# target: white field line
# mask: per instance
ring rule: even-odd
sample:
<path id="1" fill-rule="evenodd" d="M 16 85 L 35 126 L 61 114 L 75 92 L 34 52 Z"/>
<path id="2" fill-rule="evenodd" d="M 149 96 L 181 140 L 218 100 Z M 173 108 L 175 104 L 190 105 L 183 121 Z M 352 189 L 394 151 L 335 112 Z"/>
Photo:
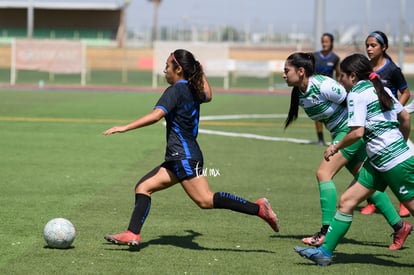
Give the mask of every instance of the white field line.
<path id="1" fill-rule="evenodd" d="M 202 116 L 200 117 L 200 121 L 219 120 L 233 120 L 251 118 L 285 118 L 288 116 L 285 114 L 240 114 L 238 115 L 220 115 Z"/>
<path id="2" fill-rule="evenodd" d="M 295 143 L 305 144 L 309 144 L 313 143 L 313 141 L 301 139 L 290 138 L 286 138 L 267 136 L 260 135 L 247 133 L 238 133 L 221 131 L 211 130 L 199 129 L 199 133 L 224 136 L 235 137 L 247 138 L 254 139 L 272 141 L 283 141 Z M 208 116 L 204 116 L 200 117 L 200 121 L 228 120 L 244 119 L 249 118 L 285 118 L 288 116 L 285 114 L 241 114 L 237 115 L 224 115 Z"/>
<path id="3" fill-rule="evenodd" d="M 211 130 L 199 129 L 199 133 L 215 135 L 223 136 L 236 137 L 246 138 L 262 140 L 273 141 L 285 141 L 295 143 L 305 144 L 309 144 L 314 143 L 313 141 L 301 139 L 289 138 L 273 137 L 269 136 L 265 136 L 247 133 L 238 133 L 221 131 Z"/>

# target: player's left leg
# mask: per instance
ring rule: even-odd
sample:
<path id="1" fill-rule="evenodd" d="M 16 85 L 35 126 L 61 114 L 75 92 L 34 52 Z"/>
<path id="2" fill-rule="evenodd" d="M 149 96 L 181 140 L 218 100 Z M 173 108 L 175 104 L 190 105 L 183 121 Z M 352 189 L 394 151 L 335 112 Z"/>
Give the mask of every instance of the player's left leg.
<path id="1" fill-rule="evenodd" d="M 325 237 L 323 245 L 317 248 L 304 248 L 298 246 L 294 248 L 298 254 L 316 263 L 316 264 L 325 266 L 330 264 L 332 260 L 333 252 L 340 241 L 348 231 L 352 223 L 354 208 L 361 202 L 371 195 L 376 190 L 371 190 L 357 182 L 350 186 L 342 195 L 340 199 L 338 211 L 336 213 L 331 223 L 328 231 Z"/>
<path id="2" fill-rule="evenodd" d="M 347 164 L 348 160 L 343 156 L 342 151 L 340 151 L 331 158 L 329 162 L 324 159 L 321 162 L 316 174 L 318 182 L 319 193 L 320 197 L 321 214 L 321 219 L 322 225 L 320 230 L 311 236 L 303 238 L 302 241 L 304 243 L 313 246 L 320 246 L 323 242 L 330 223 L 335 214 L 336 210 L 337 202 L 337 193 L 335 184 L 333 178 L 339 170 Z"/>
<path id="3" fill-rule="evenodd" d="M 118 234 L 109 234 L 104 236 L 105 239 L 110 242 L 121 245 L 138 246 L 141 239 L 140 231 L 149 213 L 151 205 L 151 199 L 150 195 L 155 192 L 169 187 L 179 182 L 172 172 L 161 166 L 157 166 L 143 177 L 137 184 L 135 188 L 135 205 L 131 216 L 129 225 L 127 230 Z"/>
<path id="4" fill-rule="evenodd" d="M 279 227 L 277 217 L 271 208 L 267 199 L 263 198 L 256 201 L 256 203 L 251 202 L 241 197 L 225 192 L 217 192 L 213 193 L 210 189 L 207 179 L 202 175 L 183 180 L 182 185 L 184 189 L 191 199 L 202 209 L 210 209 L 214 208 L 219 209 L 227 209 L 250 215 L 257 215 L 266 221 L 272 228 L 275 232 L 279 232 Z"/>

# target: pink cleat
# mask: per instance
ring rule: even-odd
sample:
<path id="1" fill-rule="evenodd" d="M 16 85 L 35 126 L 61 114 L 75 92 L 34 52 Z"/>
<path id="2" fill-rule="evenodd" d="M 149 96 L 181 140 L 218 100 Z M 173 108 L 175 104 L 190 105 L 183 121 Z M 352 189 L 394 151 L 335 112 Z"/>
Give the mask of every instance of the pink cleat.
<path id="1" fill-rule="evenodd" d="M 105 234 L 104 239 L 115 244 L 122 245 L 128 245 L 132 247 L 134 246 L 138 246 L 140 242 L 141 236 L 140 238 L 140 234 L 136 234 L 132 232 L 129 230 L 126 231 L 122 233 L 111 235 L 106 235 Z"/>
<path id="2" fill-rule="evenodd" d="M 259 205 L 259 209 L 258 216 L 267 222 L 275 232 L 279 232 L 279 228 L 278 221 L 276 214 L 273 211 L 268 200 L 265 198 L 261 198 L 256 201 L 257 202 L 255 203 Z"/>
<path id="3" fill-rule="evenodd" d="M 389 247 L 390 250 L 398 250 L 402 248 L 405 241 L 413 229 L 413 227 L 409 222 L 403 221 L 403 227 L 399 230 L 398 231 L 393 233 L 394 237 L 393 242 Z"/>

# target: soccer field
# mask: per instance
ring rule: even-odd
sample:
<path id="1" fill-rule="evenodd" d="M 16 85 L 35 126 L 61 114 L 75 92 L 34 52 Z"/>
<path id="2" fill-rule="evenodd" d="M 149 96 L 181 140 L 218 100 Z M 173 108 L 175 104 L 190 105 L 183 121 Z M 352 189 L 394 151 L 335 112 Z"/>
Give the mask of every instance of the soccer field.
<path id="1" fill-rule="evenodd" d="M 165 129 L 162 123 L 123 134 L 103 136 L 101 132 L 114 125 L 126 123 L 150 111 L 161 94 L 156 93 L 81 91 L 0 91 L 0 168 L 2 192 L 0 202 L 0 274 L 272 274 L 413 274 L 414 236 L 409 237 L 403 250 L 393 252 L 387 249 L 392 240 L 392 230 L 380 214 L 364 216 L 356 210 L 352 227 L 338 248 L 332 265 L 324 268 L 315 266 L 297 255 L 293 250 L 303 237 L 315 233 L 320 227 L 320 205 L 315 173 L 325 148 L 311 143 L 317 139 L 313 123 L 300 112 L 300 118 L 285 131 L 282 127 L 289 105 L 289 96 L 270 93 L 265 95 L 215 94 L 212 102 L 202 105 L 199 140 L 204 154 L 206 173 L 212 190 L 230 192 L 252 201 L 267 196 L 280 221 L 280 232 L 275 234 L 268 225 L 259 218 L 224 210 L 200 210 L 178 185 L 153 195 L 151 212 L 142 230 L 142 242 L 137 251 L 131 251 L 126 247 L 109 244 L 102 237 L 108 233 L 117 233 L 126 229 L 133 206 L 135 183 L 149 170 L 162 162 L 165 148 Z M 44 226 L 51 218 L 64 217 L 72 221 L 78 233 L 72 248 L 64 250 L 46 248 L 42 234 Z M 352 178 L 344 169 L 334 178 L 340 195 Z M 397 206 L 395 196 L 389 193 L 392 201 Z M 411 216 L 407 221 L 414 222 Z"/>

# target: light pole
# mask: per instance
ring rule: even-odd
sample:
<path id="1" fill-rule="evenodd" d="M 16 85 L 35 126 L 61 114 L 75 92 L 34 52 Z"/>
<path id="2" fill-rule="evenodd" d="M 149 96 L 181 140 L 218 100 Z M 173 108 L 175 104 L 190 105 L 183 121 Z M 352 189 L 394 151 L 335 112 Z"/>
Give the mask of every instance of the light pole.
<path id="1" fill-rule="evenodd" d="M 27 38 L 31 39 L 33 37 L 34 19 L 34 0 L 29 0 L 27 11 Z"/>
<path id="2" fill-rule="evenodd" d="M 318 51 L 317 50 L 320 46 L 320 38 L 323 32 L 325 16 L 325 0 L 315 0 L 315 4 L 314 25 L 314 41 L 313 45 L 314 51 Z"/>
<path id="3" fill-rule="evenodd" d="M 398 46 L 399 51 L 398 58 L 399 63 L 399 67 L 403 70 L 404 56 L 404 46 L 405 26 L 405 14 L 406 4 L 406 0 L 400 0 L 400 14 L 399 33 L 399 48 Z"/>
<path id="4" fill-rule="evenodd" d="M 126 35 L 127 31 L 126 20 L 126 10 L 130 2 L 130 0 L 124 0 L 124 3 L 121 10 L 120 18 L 120 22 L 118 28 L 117 36 L 118 46 L 121 48 L 125 47 Z"/>
<path id="5" fill-rule="evenodd" d="M 158 12 L 159 6 L 161 2 L 161 0 L 147 0 L 154 3 L 154 7 L 153 22 L 152 34 L 151 43 L 153 47 L 154 41 L 158 39 Z"/>

